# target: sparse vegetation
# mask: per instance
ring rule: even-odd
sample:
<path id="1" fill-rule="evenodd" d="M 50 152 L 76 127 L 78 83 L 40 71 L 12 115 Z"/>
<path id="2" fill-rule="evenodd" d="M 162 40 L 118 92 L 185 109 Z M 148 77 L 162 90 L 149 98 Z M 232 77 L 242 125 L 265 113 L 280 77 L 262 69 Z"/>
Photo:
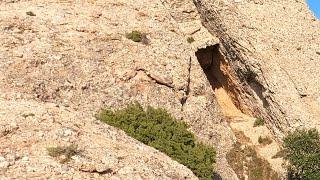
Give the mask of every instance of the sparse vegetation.
<path id="1" fill-rule="evenodd" d="M 29 113 L 25 114 L 22 114 L 22 117 L 26 118 L 31 116 L 35 116 L 35 114 L 33 113 Z"/>
<path id="2" fill-rule="evenodd" d="M 244 174 L 248 175 L 248 179 L 257 180 L 270 180 L 268 179 L 280 180 L 280 179 L 277 173 L 273 171 L 269 163 L 265 160 L 259 157 L 258 156 L 253 146 L 243 145 L 238 142 L 237 142 L 231 150 L 232 151 L 228 152 L 227 157 L 228 162 L 236 173 L 239 179 L 244 180 L 245 178 Z"/>
<path id="3" fill-rule="evenodd" d="M 260 117 L 258 119 L 257 117 L 254 123 L 253 127 L 263 126 L 265 123 L 264 119 Z"/>
<path id="4" fill-rule="evenodd" d="M 77 145 L 73 144 L 69 146 L 65 146 L 51 147 L 47 148 L 48 154 L 49 155 L 52 157 L 61 157 L 61 158 L 60 162 L 63 163 L 68 162 L 71 158 L 73 156 L 79 153 L 78 148 L 77 150 Z"/>
<path id="5" fill-rule="evenodd" d="M 188 37 L 187 40 L 188 43 L 192 43 L 196 40 L 192 37 Z"/>
<path id="6" fill-rule="evenodd" d="M 266 145 L 271 144 L 273 142 L 271 138 L 269 137 L 261 137 L 261 135 L 258 139 L 259 144 Z"/>
<path id="7" fill-rule="evenodd" d="M 36 14 L 31 11 L 29 11 L 25 13 L 28 15 L 31 16 L 36 16 Z"/>
<path id="8" fill-rule="evenodd" d="M 289 134 L 284 140 L 284 145 L 285 159 L 287 159 L 289 163 L 288 169 L 290 173 L 289 174 L 289 178 L 295 179 L 312 180 L 316 180 L 320 179 L 320 137 L 318 131 L 315 129 L 308 130 L 302 129 L 304 130 L 297 130 Z"/>
<path id="9" fill-rule="evenodd" d="M 280 158 L 284 158 L 286 154 L 287 153 L 283 150 L 281 150 L 278 152 L 273 156 L 272 155 L 272 159 Z"/>
<path id="10" fill-rule="evenodd" d="M 135 31 L 130 32 L 132 33 L 127 33 L 126 36 L 129 40 L 130 39 L 135 42 L 141 42 L 146 45 L 149 44 L 150 40 L 147 37 L 145 33 L 141 33 L 140 31 L 133 30 Z"/>
<path id="11" fill-rule="evenodd" d="M 125 131 L 129 135 L 133 137 L 147 145 L 151 146 L 165 153 L 172 158 L 182 164 L 183 164 L 193 171 L 200 179 L 213 179 L 214 175 L 214 169 L 213 165 L 215 161 L 215 157 L 216 153 L 213 147 L 207 146 L 201 143 L 197 142 L 193 134 L 187 130 L 187 124 L 183 122 L 179 122 L 163 109 L 156 109 L 149 106 L 145 111 L 142 106 L 137 103 L 126 106 L 126 108 L 114 111 L 108 110 L 104 110 L 100 113 L 99 118 L 102 121 Z"/>
<path id="12" fill-rule="evenodd" d="M 130 39 L 135 42 L 141 42 L 142 40 L 142 33 L 138 31 L 134 30 L 136 31 L 132 31 L 131 33 L 127 33 L 126 36 L 129 40 Z"/>

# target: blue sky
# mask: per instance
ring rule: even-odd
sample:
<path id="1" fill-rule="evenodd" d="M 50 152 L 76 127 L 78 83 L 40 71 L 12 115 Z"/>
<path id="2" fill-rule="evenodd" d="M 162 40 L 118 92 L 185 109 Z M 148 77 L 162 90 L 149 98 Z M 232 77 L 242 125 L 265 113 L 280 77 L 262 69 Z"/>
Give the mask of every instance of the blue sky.
<path id="1" fill-rule="evenodd" d="M 320 0 L 307 0 L 307 4 L 308 3 L 310 8 L 314 13 L 317 18 L 320 19 Z"/>

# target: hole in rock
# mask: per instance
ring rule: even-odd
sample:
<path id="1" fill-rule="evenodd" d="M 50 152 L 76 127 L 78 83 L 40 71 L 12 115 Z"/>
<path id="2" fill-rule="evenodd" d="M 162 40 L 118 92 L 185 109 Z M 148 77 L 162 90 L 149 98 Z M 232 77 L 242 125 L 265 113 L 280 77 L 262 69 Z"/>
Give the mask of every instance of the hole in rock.
<path id="1" fill-rule="evenodd" d="M 223 114 L 228 117 L 241 117 L 246 116 L 238 109 L 239 105 L 236 95 L 237 96 L 238 89 L 233 85 L 232 80 L 230 73 L 231 71 L 229 66 L 224 58 L 224 56 L 220 53 L 218 44 L 212 46 L 208 46 L 205 48 L 199 49 L 195 54 L 207 78 L 211 85 L 216 97 L 217 101 L 221 107 Z"/>

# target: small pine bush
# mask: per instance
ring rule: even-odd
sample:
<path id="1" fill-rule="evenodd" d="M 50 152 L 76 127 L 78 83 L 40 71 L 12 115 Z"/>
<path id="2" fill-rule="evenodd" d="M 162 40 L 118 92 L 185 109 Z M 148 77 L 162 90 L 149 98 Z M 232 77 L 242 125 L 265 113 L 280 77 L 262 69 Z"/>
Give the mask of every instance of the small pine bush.
<path id="1" fill-rule="evenodd" d="M 258 119 L 257 117 L 254 123 L 253 127 L 263 126 L 265 123 L 264 119 L 263 119 L 259 117 Z"/>
<path id="2" fill-rule="evenodd" d="M 183 122 L 179 122 L 163 109 L 156 109 L 149 106 L 145 111 L 142 106 L 137 103 L 126 106 L 126 108 L 114 111 L 108 110 L 104 110 L 100 113 L 99 118 L 102 121 L 108 124 L 123 130 L 129 135 L 142 142 L 163 152 L 175 160 L 191 169 L 194 173 L 197 176 L 201 179 L 213 179 L 214 175 L 214 170 L 213 165 L 215 161 L 216 152 L 213 148 L 197 142 L 193 134 L 187 130 L 187 124 Z"/>
<path id="3" fill-rule="evenodd" d="M 302 130 L 297 130 L 290 134 L 284 139 L 284 143 L 285 159 L 287 159 L 289 163 L 289 178 L 295 179 L 312 180 L 320 180 L 320 138 L 319 134 L 316 129 L 306 130 Z"/>

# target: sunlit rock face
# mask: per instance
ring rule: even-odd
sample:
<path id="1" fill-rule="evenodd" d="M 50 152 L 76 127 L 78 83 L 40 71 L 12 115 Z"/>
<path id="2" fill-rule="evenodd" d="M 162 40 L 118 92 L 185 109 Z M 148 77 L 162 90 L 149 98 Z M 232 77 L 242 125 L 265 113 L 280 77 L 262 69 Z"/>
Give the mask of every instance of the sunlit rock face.
<path id="1" fill-rule="evenodd" d="M 164 154 L 131 138 L 121 131 L 98 121 L 95 117 L 101 108 L 119 108 L 137 100 L 141 105 L 165 108 L 179 120 L 186 121 L 199 140 L 215 146 L 218 152 L 217 169 L 223 170 L 227 176 L 235 176 L 224 156 L 225 152 L 233 143 L 233 134 L 222 116 L 216 102 L 210 85 L 202 71 L 194 54 L 198 46 L 217 43 L 217 39 L 211 35 L 201 24 L 200 17 L 192 1 L 184 2 L 165 2 L 158 0 L 149 0 L 137 1 L 123 0 L 117 1 L 109 0 L 71 1 L 63 0 L 7 1 L 0 1 L 0 140 L 0 158 L 1 162 L 0 176 L 10 179 L 50 178 L 61 179 L 179 179 L 197 179 L 189 169 L 173 160 Z M 76 143 L 83 154 L 75 156 L 66 164 L 61 164 L 56 159 L 48 156 L 47 147 L 66 146 Z M 125 36 L 134 30 L 145 34 L 148 41 L 144 43 L 134 42 Z M 191 45 L 187 41 L 187 37 L 192 37 L 196 40 Z"/>
<path id="2" fill-rule="evenodd" d="M 316 20 L 308 8 L 307 4 L 302 0 L 278 1 L 232 1 L 234 0 L 222 1 L 196 0 L 195 3 L 202 16 L 203 23 L 212 34 L 220 38 L 220 52 L 224 55 L 232 70 L 229 74 L 235 79 L 236 86 L 241 88 L 236 98 L 242 110 L 255 116 L 263 116 L 267 121 L 268 125 L 280 139 L 285 133 L 298 127 L 319 127 L 320 123 L 319 119 L 320 115 L 320 67 L 319 63 L 320 57 L 319 53 L 320 45 L 320 21 Z"/>

